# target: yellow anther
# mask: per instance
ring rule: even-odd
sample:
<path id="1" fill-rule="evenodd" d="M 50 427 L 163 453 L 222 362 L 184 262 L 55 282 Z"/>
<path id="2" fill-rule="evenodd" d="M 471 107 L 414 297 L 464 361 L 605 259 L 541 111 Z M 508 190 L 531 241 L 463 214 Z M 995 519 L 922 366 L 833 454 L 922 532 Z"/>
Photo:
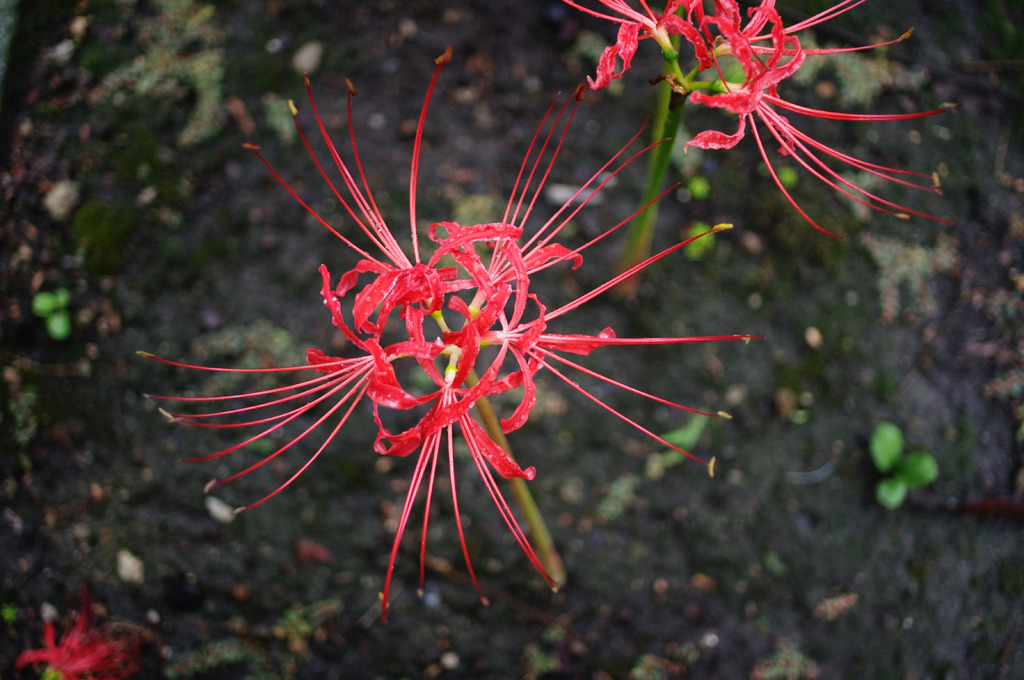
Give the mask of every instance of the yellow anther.
<path id="1" fill-rule="evenodd" d="M 714 469 L 716 461 L 716 457 L 712 457 L 708 464 L 708 472 L 710 477 L 714 478 Z"/>
<path id="2" fill-rule="evenodd" d="M 298 112 L 296 107 L 294 104 L 293 100 L 289 99 L 288 104 L 290 111 L 293 116 L 297 116 Z"/>

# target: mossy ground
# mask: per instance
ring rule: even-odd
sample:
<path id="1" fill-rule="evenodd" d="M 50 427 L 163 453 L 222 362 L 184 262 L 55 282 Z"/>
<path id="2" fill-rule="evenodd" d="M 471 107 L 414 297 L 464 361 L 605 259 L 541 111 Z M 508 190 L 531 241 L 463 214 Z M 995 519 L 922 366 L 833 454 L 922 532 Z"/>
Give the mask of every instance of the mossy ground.
<path id="1" fill-rule="evenodd" d="M 342 218 L 297 139 L 278 131 L 289 98 L 310 118 L 300 75 L 289 62 L 301 48 L 319 40 L 323 58 L 310 75 L 320 110 L 339 143 L 345 141 L 345 77 L 357 85 L 356 132 L 370 186 L 393 224 L 405 223 L 411 134 L 434 61 L 450 42 L 455 52 L 430 111 L 420 193 L 420 215 L 438 220 L 503 203 L 535 125 L 555 92 L 569 93 L 592 69 L 580 31 L 604 30 L 550 2 L 520 3 L 514 15 L 489 3 L 220 3 L 209 13 L 188 2 L 89 2 L 61 14 L 23 2 L 19 62 L 11 62 L 3 113 L 2 333 L 4 372 L 0 601 L 15 614 L 0 625 L 0 675 L 9 676 L 19 650 L 40 646 L 42 604 L 73 612 L 82 581 L 111 617 L 149 627 L 158 642 L 146 649 L 148 677 L 242 678 L 559 677 L 575 678 L 760 677 L 895 678 L 1012 678 L 1024 676 L 1024 552 L 1019 517 L 1004 516 L 1024 495 L 1013 377 L 1020 368 L 1024 211 L 1018 71 L 1002 70 L 1022 31 L 1020 12 L 995 2 L 941 16 L 927 3 L 904 4 L 895 18 L 878 1 L 859 8 L 816 37 L 820 44 L 915 27 L 915 37 L 854 68 L 829 65 L 796 96 L 829 107 L 828 92 L 847 93 L 843 106 L 885 111 L 960 102 L 959 112 L 909 123 L 865 126 L 807 121 L 807 132 L 880 161 L 941 173 L 944 197 L 896 197 L 956 219 L 955 226 L 863 216 L 801 174 L 794 189 L 804 207 L 846 237 L 842 242 L 816 233 L 796 215 L 761 171 L 754 147 L 684 159 L 685 180 L 707 178 L 707 195 L 672 194 L 663 203 L 657 243 L 668 244 L 699 222 L 736 224 L 699 257 L 665 260 L 647 271 L 634 299 L 593 301 L 563 331 L 615 328 L 620 335 L 752 333 L 764 340 L 644 351 L 610 349 L 593 354 L 594 367 L 655 394 L 734 415 L 706 426 L 693 450 L 718 461 L 715 479 L 684 463 L 647 475 L 656 447 L 554 379 L 547 379 L 534 419 L 511 439 L 521 460 L 539 470 L 533 488 L 569 569 L 568 587 L 553 596 L 517 551 L 467 460 L 458 472 L 469 546 L 492 604 L 484 609 L 464 577 L 448 503 L 440 502 L 429 539 L 433 562 L 422 599 L 416 596 L 414 543 L 402 557 L 388 626 L 377 623 L 376 606 L 392 537 L 389 526 L 411 470 L 408 460 L 380 460 L 370 452 L 372 428 L 355 424 L 292 490 L 224 525 L 211 516 L 201 490 L 208 480 L 238 469 L 242 462 L 179 463 L 232 441 L 215 433 L 168 427 L 144 394 L 203 390 L 205 376 L 156 366 L 133 352 L 240 364 L 253 354 L 301 363 L 306 346 L 330 347 L 333 335 L 319 297 L 319 264 L 340 273 L 350 262 L 338 242 L 311 221 L 240 144 L 257 142 L 277 169 L 331 217 Z M 553 182 L 581 182 L 643 124 L 657 56 L 642 49 L 622 92 L 591 93 L 579 111 Z M 876 505 L 867 439 L 882 419 L 900 424 L 909 445 L 927 447 L 939 461 L 940 479 L 893 513 Z M 954 266 L 915 272 L 929 298 L 903 286 L 887 323 L 886 270 L 859 237 L 865 233 L 918 249 L 954 248 Z M 585 236 L 630 214 L 641 191 L 643 168 L 637 164 L 575 226 Z M 550 299 L 566 299 L 607 277 L 617 246 L 609 242 L 576 273 L 555 273 L 539 285 Z M 34 291 L 70 289 L 73 336 L 56 343 L 30 311 Z M 283 465 L 248 476 L 213 493 L 233 508 L 269 493 L 293 468 Z M 600 396 L 659 433 L 679 429 L 687 419 L 609 389 Z M 75 183 L 77 202 L 55 213 L 44 199 L 62 179 Z M 140 70 L 157 79 L 139 93 L 123 78 Z M 876 91 L 853 80 L 890 74 L 893 85 Z M 327 549 L 331 561 L 312 560 L 303 540 Z M 735 122 L 713 115 L 686 120 L 726 128 Z M 126 554 L 142 563 L 143 573 L 117 567 Z M 165 15 L 187 35 L 159 33 Z"/>

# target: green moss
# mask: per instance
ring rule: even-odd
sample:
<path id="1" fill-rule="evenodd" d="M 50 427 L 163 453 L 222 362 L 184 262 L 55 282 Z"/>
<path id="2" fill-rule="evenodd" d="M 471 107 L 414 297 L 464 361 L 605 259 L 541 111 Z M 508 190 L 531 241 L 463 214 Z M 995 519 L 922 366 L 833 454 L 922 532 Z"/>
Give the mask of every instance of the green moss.
<path id="1" fill-rule="evenodd" d="M 141 175 L 146 175 L 161 171 L 164 166 L 160 153 L 159 140 L 149 127 L 139 123 L 125 129 L 114 141 L 113 158 L 114 165 L 119 176 L 124 179 L 131 180 L 137 179 Z"/>
<path id="2" fill-rule="evenodd" d="M 978 29 L 987 37 L 984 47 L 987 52 L 982 58 L 1016 60 L 1024 51 L 1024 33 L 1020 29 L 1021 21 L 1024 16 L 1024 8 L 1018 3 L 1008 3 L 997 0 L 988 0 L 977 12 Z M 1018 88 L 1024 84 L 1024 76 L 1020 76 L 1020 70 L 1009 68 L 1000 73 L 1000 78 L 1004 77 L 1013 82 Z"/>
<path id="3" fill-rule="evenodd" d="M 72 231 L 85 253 L 85 265 L 88 270 L 96 274 L 107 275 L 117 274 L 122 269 L 127 240 L 133 229 L 134 219 L 132 211 L 122 207 L 109 205 L 99 202 L 90 202 L 82 206 L 75 214 Z"/>
<path id="4" fill-rule="evenodd" d="M 879 269 L 878 287 L 882 319 L 887 322 L 893 320 L 901 310 L 901 299 L 906 298 L 909 302 L 908 312 L 919 319 L 933 318 L 939 313 L 938 305 L 931 290 L 931 282 L 937 275 L 952 270 L 957 260 L 957 251 L 951 239 L 940 236 L 936 247 L 928 248 L 923 246 L 906 244 L 898 239 L 879 237 L 867 233 L 861 235 L 861 241 L 871 254 Z M 900 296 L 903 287 L 909 289 L 910 296 Z"/>
<path id="5" fill-rule="evenodd" d="M 142 53 L 105 76 L 94 94 L 99 101 L 121 107 L 132 101 L 146 104 L 151 116 L 173 115 L 181 106 L 165 106 L 167 102 L 191 101 L 192 107 L 178 135 L 178 145 L 188 147 L 208 139 L 220 131 L 226 117 L 221 98 L 224 73 L 220 31 L 216 26 L 214 8 L 210 5 L 196 5 L 190 0 L 157 0 L 158 15 L 141 20 L 135 28 Z"/>

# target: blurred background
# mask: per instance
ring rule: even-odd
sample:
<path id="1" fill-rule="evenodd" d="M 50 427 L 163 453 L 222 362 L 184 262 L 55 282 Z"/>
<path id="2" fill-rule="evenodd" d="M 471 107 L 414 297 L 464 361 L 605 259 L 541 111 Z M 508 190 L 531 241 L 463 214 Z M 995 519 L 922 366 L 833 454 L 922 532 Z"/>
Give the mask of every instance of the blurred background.
<path id="1" fill-rule="evenodd" d="M 106 620 L 147 630 L 141 678 L 1024 678 L 1024 428 L 1024 120 L 1024 7 L 1019 2 L 867 3 L 800 37 L 805 46 L 862 46 L 915 29 L 911 39 L 886 49 L 811 60 L 779 93 L 804 105 L 859 113 L 910 112 L 956 102 L 958 111 L 906 122 L 869 124 L 790 118 L 815 139 L 871 161 L 939 175 L 944 195 L 915 195 L 884 184 L 877 192 L 955 224 L 866 213 L 777 155 L 773 158 L 800 205 L 842 240 L 819 234 L 794 211 L 771 181 L 751 138 L 732 151 L 675 153 L 670 175 L 680 186 L 661 202 L 656 248 L 723 221 L 736 226 L 647 269 L 633 298 L 603 296 L 563 319 L 557 331 L 595 333 L 609 325 L 624 337 L 753 333 L 764 340 L 644 349 L 604 348 L 587 359 L 595 370 L 668 399 L 734 416 L 707 422 L 591 381 L 585 386 L 638 422 L 717 464 L 714 480 L 542 373 L 539 402 L 528 424 L 509 438 L 520 462 L 538 468 L 532 488 L 570 573 L 567 587 L 553 595 L 518 550 L 466 456 L 457 472 L 468 546 L 491 605 L 484 608 L 466 578 L 446 485 L 439 481 L 428 545 L 431 557 L 423 597 L 418 597 L 417 540 L 403 544 L 387 626 L 380 625 L 378 596 L 413 461 L 374 455 L 372 413 L 364 408 L 308 473 L 275 499 L 230 521 L 229 511 L 272 492 L 316 449 L 310 442 L 275 464 L 204 495 L 205 483 L 243 468 L 259 450 L 203 463 L 180 463 L 232 445 L 231 433 L 168 426 L 147 394 L 230 393 L 255 385 L 145 361 L 137 350 L 184 362 L 226 366 L 296 365 L 310 346 L 342 351 L 320 297 L 319 264 L 338 275 L 355 264 L 351 254 L 287 194 L 243 143 L 258 144 L 273 167 L 334 225 L 352 228 L 295 133 L 287 101 L 294 100 L 311 140 L 317 135 L 302 76 L 308 74 L 321 117 L 347 154 L 346 77 L 354 84 L 353 125 L 368 183 L 396 234 L 408 233 L 409 155 L 435 57 L 451 44 L 454 58 L 438 82 L 426 127 L 417 201 L 422 221 L 498 221 L 533 132 L 555 95 L 570 96 L 615 36 L 615 28 L 554 1 L 482 2 L 193 2 L 189 0 L 38 0 L 0 3 L 3 93 L 0 109 L 0 478 L 0 677 L 11 677 L 18 653 L 40 646 L 47 610 L 61 634 L 87 586 Z M 605 91 L 587 93 L 535 214 L 539 225 L 652 116 L 661 55 L 642 42 L 631 71 Z M 904 468 L 877 466 L 871 438 L 881 423 L 893 423 L 904 441 L 884 455 L 900 460 L 923 450 L 936 462 L 938 477 L 887 510 L 876 494 Z M 643 191 L 645 159 L 624 170 L 566 232 L 565 243 L 580 242 L 633 213 Z M 535 285 L 545 299 L 568 300 L 608 279 L 623 244 L 613 237 L 589 254 L 580 270 L 551 269 Z M 687 132 L 734 129 L 735 117 L 691 107 L 683 116 Z M 787 24 L 812 16 L 830 3 L 792 0 L 778 7 Z"/>

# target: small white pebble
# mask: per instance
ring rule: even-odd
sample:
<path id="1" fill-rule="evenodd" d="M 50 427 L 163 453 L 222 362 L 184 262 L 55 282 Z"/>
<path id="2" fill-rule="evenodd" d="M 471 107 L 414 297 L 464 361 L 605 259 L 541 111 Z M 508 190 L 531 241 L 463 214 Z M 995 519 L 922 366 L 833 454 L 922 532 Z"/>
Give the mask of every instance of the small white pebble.
<path id="1" fill-rule="evenodd" d="M 120 549 L 117 554 L 116 572 L 122 581 L 130 583 L 143 583 L 144 579 L 144 562 L 129 551 L 125 549 Z"/>
<path id="2" fill-rule="evenodd" d="M 314 40 L 306 43 L 300 47 L 293 57 L 292 62 L 293 68 L 298 72 L 304 74 L 311 74 L 319 67 L 323 54 L 324 48 L 322 43 Z"/>
<path id="3" fill-rule="evenodd" d="M 458 667 L 460 660 L 459 654 L 450 651 L 442 654 L 440 658 L 440 664 L 443 669 L 448 670 L 453 670 Z"/>
<path id="4" fill-rule="evenodd" d="M 205 506 L 208 512 L 212 518 L 221 523 L 226 524 L 231 523 L 235 518 L 234 508 L 215 496 L 207 495 L 204 500 Z"/>
<path id="5" fill-rule="evenodd" d="M 68 218 L 72 210 L 79 201 L 79 184 L 70 180 L 62 180 L 54 183 L 43 199 L 43 206 L 53 219 L 60 220 Z"/>
<path id="6" fill-rule="evenodd" d="M 701 643 L 705 648 L 712 649 L 718 646 L 719 642 L 719 638 L 716 633 L 712 632 L 708 632 L 701 638 Z"/>
<path id="7" fill-rule="evenodd" d="M 583 191 L 573 198 L 578 190 L 577 186 L 573 185 L 554 183 L 548 183 L 544 189 L 544 198 L 552 205 L 560 206 L 569 203 L 571 199 L 573 205 L 578 205 L 590 195 L 591 191 Z M 589 201 L 589 205 L 594 206 L 600 205 L 603 201 L 603 194 L 597 194 Z"/>
<path id="8" fill-rule="evenodd" d="M 823 343 L 823 337 L 819 329 L 813 326 L 809 326 L 805 331 L 805 340 L 809 347 L 813 349 L 819 349 Z"/>
<path id="9" fill-rule="evenodd" d="M 41 618 L 45 621 L 52 622 L 58 619 L 59 614 L 55 606 L 49 603 L 43 603 L 40 608 Z"/>

